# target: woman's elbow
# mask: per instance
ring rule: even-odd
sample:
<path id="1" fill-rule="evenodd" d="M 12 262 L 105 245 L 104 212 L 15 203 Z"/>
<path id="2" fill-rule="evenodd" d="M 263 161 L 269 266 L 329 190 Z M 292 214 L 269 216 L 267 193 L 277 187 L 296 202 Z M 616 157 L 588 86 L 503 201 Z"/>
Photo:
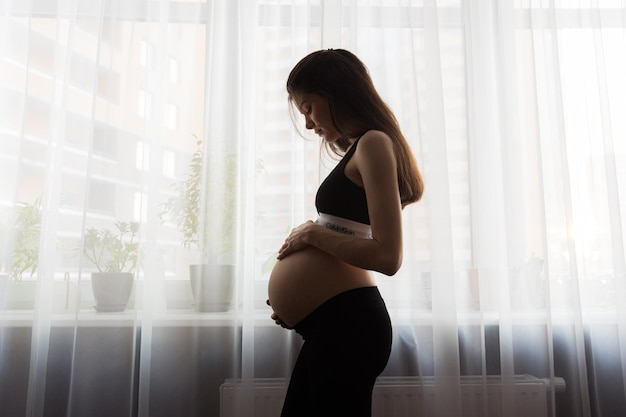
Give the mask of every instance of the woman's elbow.
<path id="1" fill-rule="evenodd" d="M 380 264 L 380 269 L 379 267 L 378 272 L 382 273 L 388 276 L 392 276 L 396 274 L 400 268 L 402 264 L 402 257 L 401 253 L 397 254 L 390 254 L 384 258 Z"/>

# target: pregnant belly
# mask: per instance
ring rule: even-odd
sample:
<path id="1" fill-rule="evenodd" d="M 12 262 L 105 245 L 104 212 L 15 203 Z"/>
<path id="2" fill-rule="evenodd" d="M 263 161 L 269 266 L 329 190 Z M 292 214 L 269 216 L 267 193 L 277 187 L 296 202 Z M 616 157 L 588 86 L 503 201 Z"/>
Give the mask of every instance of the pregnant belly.
<path id="1" fill-rule="evenodd" d="M 272 308 L 285 324 L 292 327 L 309 314 L 325 301 L 342 292 L 355 288 L 375 285 L 375 281 L 369 272 L 352 266 L 330 255 L 315 248 L 307 248 L 307 249 L 296 252 L 277 262 L 271 273 L 268 288 L 268 294 Z"/>

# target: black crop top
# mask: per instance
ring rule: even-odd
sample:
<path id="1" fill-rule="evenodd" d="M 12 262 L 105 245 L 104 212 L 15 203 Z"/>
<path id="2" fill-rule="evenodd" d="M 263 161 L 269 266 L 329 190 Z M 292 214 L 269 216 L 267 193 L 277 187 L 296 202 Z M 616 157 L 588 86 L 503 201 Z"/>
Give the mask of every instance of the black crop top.
<path id="1" fill-rule="evenodd" d="M 370 224 L 365 190 L 346 177 L 345 172 L 345 167 L 347 163 L 355 153 L 360 137 L 353 145 L 321 184 L 317 192 L 315 203 L 318 213 L 323 213 L 347 219 L 365 224 Z"/>

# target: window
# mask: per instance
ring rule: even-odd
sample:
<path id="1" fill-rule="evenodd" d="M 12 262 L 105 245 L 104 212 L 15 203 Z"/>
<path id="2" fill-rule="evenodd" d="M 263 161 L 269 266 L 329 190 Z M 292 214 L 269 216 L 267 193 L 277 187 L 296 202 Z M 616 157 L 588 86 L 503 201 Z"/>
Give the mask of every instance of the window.
<path id="1" fill-rule="evenodd" d="M 165 30 L 157 21 L 130 18 L 103 26 L 104 41 L 95 49 L 98 25 L 87 17 L 81 19 L 75 30 L 68 20 L 40 17 L 12 19 L 10 31 L 16 35 L 3 64 L 2 95 L 18 105 L 3 107 L 0 155 L 4 202 L 16 195 L 34 198 L 44 189 L 49 143 L 61 136 L 64 155 L 62 173 L 72 210 L 60 213 L 59 225 L 75 224 L 82 208 L 87 219 L 148 219 L 150 205 L 171 195 L 172 185 L 184 177 L 199 138 L 206 137 L 204 106 L 208 96 L 206 58 L 208 52 L 206 27 L 197 21 L 196 8 L 182 8 L 167 28 L 168 44 L 158 43 Z M 361 47 L 375 83 L 395 113 L 423 168 L 431 169 L 432 160 L 445 160 L 447 165 L 442 169 L 449 192 L 454 268 L 460 279 L 470 283 L 477 250 L 475 237 L 481 214 L 471 194 L 479 187 L 474 170 L 477 164 L 470 136 L 472 114 L 467 98 L 470 90 L 467 35 L 458 0 L 439 8 L 438 57 L 442 120 L 427 116 L 434 87 L 430 71 L 424 25 L 424 7 L 375 0 L 358 9 L 358 37 L 348 21 L 338 21 L 337 40 L 356 49 Z M 319 2 L 296 2 L 293 9 L 272 0 L 260 4 L 255 32 L 254 121 L 253 153 L 262 167 L 254 177 L 255 229 L 255 278 L 261 284 L 267 277 L 262 266 L 280 245 L 287 230 L 299 222 L 315 217 L 314 200 L 317 185 L 336 161 L 327 158 L 320 167 L 318 141 L 297 138 L 290 123 L 283 83 L 296 58 L 321 47 L 325 29 L 319 24 L 323 11 Z M 594 182 L 602 183 L 605 154 L 593 151 L 604 146 L 604 128 L 610 124 L 613 137 L 626 137 L 626 128 L 619 116 L 626 112 L 623 75 L 626 71 L 623 32 L 613 8 L 622 3 L 604 2 L 596 15 L 572 2 L 519 0 L 514 10 L 514 47 L 533 54 L 533 60 L 520 60 L 519 74 L 530 74 L 551 51 L 542 23 L 554 17 L 559 25 L 556 34 L 563 68 L 554 69 L 561 77 L 567 135 L 572 138 L 572 164 L 580 157 L 580 171 L 570 177 L 582 201 Z M 611 213 L 599 201 L 624 198 L 626 189 L 604 189 L 572 215 L 572 225 L 556 222 L 547 226 L 553 236 L 571 236 L 587 271 L 584 285 L 611 282 L 601 290 L 609 300 L 615 293 L 611 234 L 595 232 L 593 225 L 603 224 Z M 431 235 L 428 212 L 406 211 L 408 234 L 404 263 L 419 274 L 402 273 L 397 278 L 430 291 Z M 163 228 L 162 250 L 170 256 L 165 273 L 168 278 L 187 277 L 174 259 L 182 258 L 178 232 L 172 224 L 157 225 Z M 553 258 L 551 273 L 566 280 L 571 261 L 567 239 L 555 239 L 547 250 Z M 615 88 L 599 103 L 595 74 L 601 61 L 586 60 L 601 37 L 608 81 Z M 73 47 L 67 59 L 68 86 L 61 97 L 55 95 L 59 64 L 54 48 Z M 615 141 L 615 170 L 626 175 L 626 146 Z M 445 143 L 440 154 L 423 139 L 435 131 Z M 530 140 L 521 150 L 531 162 L 538 156 Z M 597 109 L 608 103 L 617 111 L 607 121 Z M 608 22 L 608 27 L 597 31 L 590 24 L 596 17 Z M 312 21 L 300 25 L 299 8 L 305 8 Z M 68 109 L 63 122 L 50 122 L 60 109 Z M 55 45 L 58 33 L 68 34 L 67 45 Z M 544 242 L 530 232 L 532 243 L 542 252 Z M 563 218 L 555 196 L 553 219 Z M 529 12 L 524 7 L 545 2 L 546 7 Z M 62 233 L 75 236 L 78 232 L 68 226 Z M 17 86 L 26 86 L 25 96 L 16 93 Z M 538 74 L 539 84 L 553 78 Z M 393 59 L 397 68 L 389 70 L 388 59 Z M 355 3 L 345 2 L 339 6 L 347 10 Z M 550 85 L 531 86 L 545 92 Z M 529 84 L 513 86 L 519 90 L 530 88 Z M 554 129 L 552 125 L 540 125 L 536 129 Z M 150 155 L 163 155 L 161 160 L 150 160 Z M 422 307 L 429 309 L 425 294 Z M 86 175 L 85 186 L 79 179 Z"/>
<path id="2" fill-rule="evenodd" d="M 136 147 L 136 166 L 137 170 L 150 171 L 150 146 L 142 141 L 138 141 Z"/>
<path id="3" fill-rule="evenodd" d="M 163 176 L 170 178 L 174 178 L 176 173 L 176 154 L 172 151 L 166 149 L 163 152 Z"/>
<path id="4" fill-rule="evenodd" d="M 145 40 L 141 40 L 140 45 L 140 62 L 142 67 L 149 69 L 154 69 L 155 64 L 156 66 L 155 58 L 154 58 L 156 54 L 154 45 L 149 41 Z"/>
<path id="5" fill-rule="evenodd" d="M 179 82 L 179 62 L 175 59 L 170 59 L 169 70 L 170 82 L 176 84 Z"/>
<path id="6" fill-rule="evenodd" d="M 133 197 L 133 219 L 131 220 L 138 222 L 145 221 L 147 217 L 147 196 L 140 192 L 134 192 Z"/>
<path id="7" fill-rule="evenodd" d="M 169 104 L 167 107 L 167 125 L 170 129 L 174 130 L 177 128 L 178 122 L 178 110 L 176 106 Z"/>
<path id="8" fill-rule="evenodd" d="M 8 206 L 14 198 L 29 203 L 35 200 L 51 181 L 58 181 L 62 198 L 58 215 L 60 266 L 55 260 L 55 276 L 60 280 L 67 273 L 73 276 L 79 272 L 80 259 L 75 253 L 84 225 L 111 225 L 115 221 L 146 220 L 151 215 L 149 202 L 166 198 L 174 182 L 184 175 L 184 169 L 196 148 L 197 137 L 203 137 L 203 111 L 198 111 L 204 101 L 206 38 L 206 27 L 196 22 L 195 11 L 188 22 L 170 23 L 173 45 L 157 48 L 160 23 L 144 19 L 107 22 L 101 30 L 105 32 L 99 42 L 100 25 L 88 16 L 79 18 L 75 27 L 67 20 L 40 13 L 28 20 L 19 17 L 10 19 L 13 41 L 8 54 L 2 57 L 3 76 L 0 80 L 0 90 L 10 103 L 0 115 L 0 168 L 2 187 L 0 207 Z M 164 273 L 170 279 L 187 279 L 188 275 L 179 265 L 181 247 L 176 228 L 164 224 L 160 245 L 168 257 Z M 153 70 L 158 62 L 167 63 L 161 80 L 156 80 L 145 70 Z M 58 150 L 63 157 L 53 163 L 59 179 L 52 179 L 49 171 L 52 157 Z M 155 150 L 164 156 L 156 173 L 150 156 Z M 68 82 L 62 89 L 56 88 L 60 73 L 67 74 Z M 160 107 L 162 120 L 153 121 L 157 103 Z M 176 88 L 165 91 L 160 88 L 170 81 L 176 84 Z M 56 59 L 65 55 L 68 44 L 72 48 L 66 60 Z M 185 115 L 185 125 L 180 127 L 179 115 Z M 51 122 L 60 112 L 65 112 L 63 117 Z M 57 38 L 62 31 L 64 38 L 62 45 Z"/>
<path id="9" fill-rule="evenodd" d="M 144 90 L 140 90 L 138 95 L 138 99 L 137 114 L 141 117 L 147 119 L 152 119 L 152 95 Z"/>
<path id="10" fill-rule="evenodd" d="M 120 132 L 116 127 L 102 123 L 97 123 L 94 129 L 93 136 L 93 148 L 94 154 L 114 159 L 118 158 L 118 139 Z"/>
<path id="11" fill-rule="evenodd" d="M 88 206 L 89 210 L 96 214 L 114 215 L 116 211 L 117 190 L 115 184 L 104 180 L 94 179 L 89 183 Z"/>

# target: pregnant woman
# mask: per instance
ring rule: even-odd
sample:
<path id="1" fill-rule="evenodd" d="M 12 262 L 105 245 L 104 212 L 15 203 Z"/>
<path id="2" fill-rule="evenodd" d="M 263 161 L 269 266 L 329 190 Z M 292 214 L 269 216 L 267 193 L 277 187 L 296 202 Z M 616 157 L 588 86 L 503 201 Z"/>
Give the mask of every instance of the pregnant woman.
<path id="1" fill-rule="evenodd" d="M 307 129 L 312 129 L 329 149 L 343 158 L 318 188 L 315 204 L 320 217 L 315 221 L 309 221 L 293 229 L 280 249 L 277 262 L 271 274 L 268 288 L 269 302 L 273 310 L 272 318 L 281 326 L 294 329 L 303 337 L 304 342 L 293 370 L 282 412 L 282 417 L 370 416 L 372 392 L 375 380 L 385 367 L 391 350 L 392 330 L 388 313 L 371 271 L 377 271 L 390 276 L 397 272 L 402 262 L 402 235 L 401 212 L 405 206 L 421 199 L 424 184 L 414 158 L 393 114 L 376 91 L 365 65 L 353 54 L 345 50 L 331 49 L 314 52 L 302 59 L 292 70 L 286 83 L 290 104 L 304 117 Z"/>

